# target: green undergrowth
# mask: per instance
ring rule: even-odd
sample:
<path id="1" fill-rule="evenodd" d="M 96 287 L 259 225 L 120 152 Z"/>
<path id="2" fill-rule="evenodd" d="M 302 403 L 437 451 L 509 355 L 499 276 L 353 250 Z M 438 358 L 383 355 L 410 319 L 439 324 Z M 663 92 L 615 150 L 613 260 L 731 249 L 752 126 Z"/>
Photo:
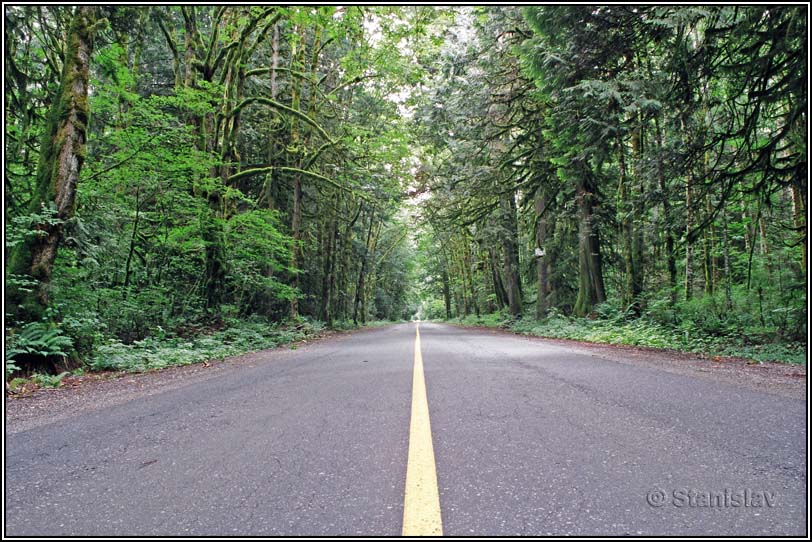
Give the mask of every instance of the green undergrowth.
<path id="1" fill-rule="evenodd" d="M 752 343 L 754 336 L 734 333 L 714 335 L 704 333 L 694 325 L 686 324 L 675 326 L 665 325 L 645 316 L 637 318 L 614 317 L 606 318 L 573 318 L 554 311 L 548 318 L 539 321 L 530 316 L 515 320 L 501 313 L 488 314 L 451 319 L 450 322 L 465 325 L 504 328 L 520 334 L 551 338 L 576 340 L 599 343 L 648 347 L 675 350 L 709 356 L 739 357 L 761 362 L 770 361 L 801 365 L 806 365 L 806 343 L 789 341 Z"/>
<path id="2" fill-rule="evenodd" d="M 288 345 L 295 349 L 294 343 L 316 337 L 327 328 L 323 322 L 315 320 L 305 320 L 295 323 L 270 324 L 261 319 L 251 320 L 232 319 L 226 322 L 227 326 L 222 330 L 189 338 L 153 336 L 130 344 L 114 342 L 98 347 L 88 365 L 92 371 L 119 370 L 131 372 L 141 372 L 179 365 L 188 365 L 205 361 L 222 359 L 231 356 Z M 331 329 L 348 330 L 363 327 L 376 327 L 393 323 L 388 321 L 373 321 L 356 327 L 351 321 L 334 324 Z"/>
<path id="3" fill-rule="evenodd" d="M 64 377 L 70 375 L 81 375 L 87 372 L 118 371 L 133 373 L 152 371 L 174 366 L 188 365 L 288 345 L 294 350 L 297 342 L 317 337 L 327 328 L 323 322 L 312 320 L 271 324 L 261 319 L 226 319 L 222 328 L 211 332 L 201 332 L 188 336 L 172 336 L 159 327 L 150 337 L 127 344 L 117 340 L 109 339 L 95 346 L 80 367 L 70 372 L 63 372 L 58 375 L 35 373 L 29 376 L 15 375 L 12 379 L 9 366 L 16 370 L 12 359 L 7 361 L 6 377 L 11 391 L 31 385 L 42 388 L 59 388 Z M 378 327 L 395 323 L 390 321 L 374 321 L 357 326 L 350 322 L 338 322 L 332 329 L 349 330 L 361 327 Z"/>
<path id="4" fill-rule="evenodd" d="M 310 338 L 320 333 L 324 328 L 323 323 L 316 321 L 303 321 L 298 323 L 273 325 L 261 320 L 234 320 L 226 321 L 226 327 L 220 330 L 191 337 L 170 337 L 160 332 L 144 339 L 127 344 L 117 341 L 111 341 L 96 348 L 87 365 L 92 371 L 103 371 L 108 370 L 134 372 L 141 372 L 160 369 L 172 366 L 187 365 L 210 360 L 216 360 L 249 352 L 273 348 Z"/>
<path id="5" fill-rule="evenodd" d="M 332 329 L 341 330 L 349 330 L 363 328 L 368 328 L 381 327 L 394 324 L 406 322 L 406 320 L 379 320 L 371 321 L 361 324 L 356 324 L 351 320 L 342 320 L 333 322 Z"/>

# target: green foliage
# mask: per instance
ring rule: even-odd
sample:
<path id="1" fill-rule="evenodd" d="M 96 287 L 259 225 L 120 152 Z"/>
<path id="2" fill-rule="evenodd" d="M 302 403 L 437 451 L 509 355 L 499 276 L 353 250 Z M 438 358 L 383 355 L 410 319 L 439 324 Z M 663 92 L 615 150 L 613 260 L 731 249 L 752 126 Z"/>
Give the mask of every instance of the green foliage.
<path id="1" fill-rule="evenodd" d="M 57 216 L 56 208 L 52 201 L 47 204 L 43 203 L 41 209 L 37 212 L 31 212 L 14 216 L 11 220 L 6 232 L 6 246 L 9 248 L 15 247 L 27 239 L 46 236 L 48 234 L 38 226 L 55 226 L 63 224 L 65 222 Z"/>
<path id="2" fill-rule="evenodd" d="M 774 291 L 766 295 L 740 285 L 733 285 L 731 293 L 731 305 L 727 306 L 724 292 L 692 298 L 672 305 L 669 301 L 667 292 L 661 292 L 648 302 L 645 315 L 656 322 L 682 330 L 693 336 L 706 336 L 712 338 L 720 338 L 744 345 L 766 344 L 774 342 L 803 340 L 806 334 L 806 310 L 803 297 L 789 297 L 784 299 Z"/>
<path id="3" fill-rule="evenodd" d="M 14 367 L 13 360 L 27 356 L 45 359 L 55 357 L 64 358 L 68 356 L 73 346 L 73 342 L 70 337 L 64 335 L 61 327 L 42 322 L 30 322 L 18 330 L 6 330 L 5 356 L 6 360 L 6 374 L 10 373 L 9 367 Z"/>
<path id="4" fill-rule="evenodd" d="M 420 306 L 420 310 L 417 315 L 421 320 L 440 320 L 445 318 L 445 305 L 443 300 L 436 297 L 432 297 L 427 300 L 422 302 Z"/>
<path id="5" fill-rule="evenodd" d="M 6 288 L 28 294 L 42 289 L 55 334 L 32 313 L 10 323 L 6 374 L 28 357 L 73 357 L 94 367 L 145 370 L 288 342 L 317 317 L 346 329 L 358 322 L 442 318 L 592 340 L 706 351 L 733 348 L 758 356 L 795 358 L 798 342 L 806 339 L 806 154 L 805 18 L 798 6 L 664 6 L 398 7 L 231 6 L 99 8 L 111 24 L 101 27 L 91 62 L 87 151 L 78 186 L 75 217 L 60 221 L 51 202 L 32 211 L 37 171 L 49 107 L 58 91 L 72 10 L 62 5 L 7 9 L 6 248 L 12 252 L 51 228 L 61 236 L 56 260 L 39 281 L 11 266 Z M 551 315 L 541 323 L 510 319 L 536 302 Z M 191 12 L 197 17 L 193 47 L 184 41 Z"/>
<path id="6" fill-rule="evenodd" d="M 112 341 L 98 347 L 89 362 L 90 368 L 97 371 L 106 370 L 136 372 L 155 370 L 177 365 L 186 365 L 233 356 L 252 351 L 274 348 L 278 346 L 310 338 L 322 331 L 323 325 L 319 322 L 304 321 L 294 326 L 274 324 L 262 319 L 255 318 L 246 320 L 228 319 L 224 329 L 210 333 L 203 333 L 190 337 L 161 337 L 159 333 L 144 339 L 127 344 L 116 341 Z"/>
<path id="7" fill-rule="evenodd" d="M 464 325 L 492 327 L 505 328 L 509 328 L 514 321 L 507 312 L 498 312 L 500 313 L 495 313 L 476 315 L 470 315 L 455 319 L 452 319 L 453 322 L 457 322 Z"/>
<path id="8" fill-rule="evenodd" d="M 225 225 L 230 277 L 238 300 L 250 299 L 255 296 L 261 295 L 281 300 L 289 300 L 299 293 L 278 278 L 282 275 L 293 271 L 289 266 L 291 256 L 292 238 L 282 233 L 277 212 L 265 210 L 254 210 L 233 216 Z"/>
<path id="9" fill-rule="evenodd" d="M 13 360 L 6 357 L 4 362 L 5 374 L 6 380 L 14 373 L 20 370 L 20 368 Z"/>
<path id="10" fill-rule="evenodd" d="M 56 388 L 60 387 L 64 377 L 70 375 L 70 372 L 63 372 L 57 375 L 51 375 L 39 373 L 36 373 L 31 376 L 31 380 L 40 387 L 49 388 Z"/>
<path id="11" fill-rule="evenodd" d="M 805 343 L 750 344 L 737 333 L 719 336 L 711 336 L 703 329 L 695 327 L 687 320 L 678 327 L 662 324 L 647 316 L 629 319 L 627 315 L 604 305 L 601 309 L 607 318 L 580 318 L 568 317 L 553 309 L 546 319 L 538 321 L 528 317 L 514 322 L 499 313 L 476 317 L 470 316 L 452 321 L 467 325 L 505 328 L 518 333 L 542 337 L 575 340 L 590 342 L 677 350 L 709 356 L 723 356 L 738 357 L 759 361 L 773 361 L 795 364 L 806 364 Z"/>

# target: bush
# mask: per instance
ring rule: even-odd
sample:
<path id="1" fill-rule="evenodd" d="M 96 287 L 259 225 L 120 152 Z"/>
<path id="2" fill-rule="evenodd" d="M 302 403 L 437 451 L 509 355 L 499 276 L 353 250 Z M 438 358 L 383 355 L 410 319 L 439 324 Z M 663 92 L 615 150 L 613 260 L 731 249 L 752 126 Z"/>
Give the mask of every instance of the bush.
<path id="1" fill-rule="evenodd" d="M 31 322 L 18 330 L 6 329 L 5 369 L 7 376 L 21 368 L 16 363 L 21 363 L 30 367 L 47 366 L 52 364 L 56 361 L 64 362 L 68 357 L 73 347 L 73 343 L 71 339 L 63 334 L 63 330 L 56 325 L 43 322 Z"/>
<path id="2" fill-rule="evenodd" d="M 244 320 L 230 318 L 225 321 L 226 327 L 213 333 L 199 335 L 189 338 L 164 336 L 160 331 L 147 338 L 127 344 L 114 340 L 98 347 L 89 364 L 94 371 L 109 370 L 136 372 L 141 372 L 179 365 L 185 365 L 242 354 L 247 352 L 267 349 L 297 341 L 316 335 L 323 329 L 323 323 L 304 320 L 291 324 L 272 324 L 261 318 L 255 318 Z"/>

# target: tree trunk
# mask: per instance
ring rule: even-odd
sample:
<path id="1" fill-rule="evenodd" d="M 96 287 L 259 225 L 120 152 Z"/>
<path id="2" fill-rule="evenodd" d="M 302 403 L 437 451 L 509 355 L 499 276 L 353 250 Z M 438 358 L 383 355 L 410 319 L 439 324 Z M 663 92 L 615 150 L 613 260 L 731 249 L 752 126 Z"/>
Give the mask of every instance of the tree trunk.
<path id="1" fill-rule="evenodd" d="M 480 317 L 480 308 L 477 299 L 475 282 L 476 284 L 476 273 L 473 264 L 473 255 L 470 249 L 470 245 L 466 247 L 464 263 L 465 263 L 465 267 L 469 274 L 468 286 L 470 295 L 471 302 L 475 315 Z"/>
<path id="2" fill-rule="evenodd" d="M 731 283 L 731 279 L 730 258 L 729 249 L 728 226 L 727 211 L 723 207 L 722 212 L 723 227 L 724 261 L 725 287 L 725 307 L 727 311 L 732 311 Z"/>
<path id="3" fill-rule="evenodd" d="M 587 178 L 588 172 L 582 172 L 577 188 L 576 193 L 579 215 L 579 289 L 574 309 L 574 313 L 579 316 L 585 316 L 592 312 L 594 306 L 606 300 L 602 271 L 602 265 L 600 247 L 600 238 L 595 222 L 593 212 L 595 195 L 594 188 Z"/>
<path id="4" fill-rule="evenodd" d="M 635 284 L 635 264 L 633 254 L 633 240 L 634 236 L 632 210 L 629 203 L 627 171 L 624 144 L 621 137 L 617 137 L 619 164 L 619 172 L 617 202 L 617 217 L 620 230 L 620 236 L 622 251 L 622 259 L 624 266 L 622 297 L 623 307 L 631 307 L 637 294 Z"/>
<path id="5" fill-rule="evenodd" d="M 36 224 L 39 235 L 30 237 L 14 247 L 9 263 L 8 274 L 27 275 L 38 282 L 33 292 L 9 285 L 7 308 L 17 322 L 38 320 L 43 316 L 49 302 L 48 291 L 54 264 L 65 221 L 73 216 L 78 181 L 85 156 L 87 132 L 89 119 L 88 90 L 89 66 L 91 58 L 98 7 L 85 5 L 77 7 L 69 30 L 59 91 L 51 107 L 41 146 L 35 189 L 30 208 L 31 214 L 44 214 L 53 204 L 56 220 Z"/>
<path id="6" fill-rule="evenodd" d="M 703 242 L 702 246 L 703 254 L 703 262 L 704 290 L 706 295 L 712 295 L 714 291 L 714 267 L 711 253 L 712 251 L 713 239 L 715 232 L 712 222 L 703 234 Z M 706 204 L 708 212 L 712 212 L 709 197 L 706 197 Z"/>
<path id="7" fill-rule="evenodd" d="M 300 240 L 300 226 L 301 216 L 302 194 L 301 179 L 298 174 L 294 176 L 293 199 L 292 224 L 291 226 L 293 243 L 292 244 L 290 266 L 294 273 L 292 283 L 292 288 L 298 288 L 299 284 L 297 268 L 299 262 Z M 289 316 L 292 320 L 298 318 L 298 297 L 294 295 L 290 300 Z"/>
<path id="8" fill-rule="evenodd" d="M 790 185 L 792 200 L 792 207 L 794 226 L 797 231 L 799 236 L 799 240 L 802 252 L 802 261 L 803 269 L 807 269 L 807 236 L 805 216 L 806 212 L 806 205 L 803 199 L 804 194 L 795 182 Z"/>
<path id="9" fill-rule="evenodd" d="M 547 316 L 549 305 L 547 297 L 548 287 L 547 258 L 545 245 L 547 240 L 547 223 L 546 208 L 547 204 L 543 189 L 539 188 L 536 193 L 535 204 L 535 209 L 537 224 L 537 232 L 536 239 L 538 248 L 542 250 L 542 255 L 536 256 L 537 278 L 538 280 L 537 291 L 536 319 L 541 320 Z"/>
<path id="10" fill-rule="evenodd" d="M 637 190 L 630 198 L 631 202 L 630 209 L 632 213 L 629 222 L 631 249 L 632 258 L 631 279 L 630 283 L 632 303 L 635 313 L 639 314 L 641 308 L 639 304 L 638 299 L 643 290 L 644 284 L 643 261 L 643 241 L 642 236 L 641 213 L 638 212 L 639 208 L 635 203 L 640 194 L 645 192 L 642 183 L 643 176 L 640 169 L 641 159 L 643 151 L 643 134 L 642 121 L 636 119 L 642 124 L 634 129 L 631 134 L 632 170 Z"/>
<path id="11" fill-rule="evenodd" d="M 336 216 L 333 216 L 330 222 L 328 235 L 326 242 L 326 250 L 324 256 L 324 263 L 320 317 L 325 322 L 328 327 L 332 327 L 333 322 L 331 308 L 331 302 L 333 287 L 335 281 L 334 270 L 334 256 L 338 232 L 338 220 Z M 336 207 L 338 204 L 338 198 L 336 197 Z"/>
<path id="12" fill-rule="evenodd" d="M 498 308 L 501 309 L 508 306 L 508 296 L 501 278 L 498 266 L 498 261 L 495 248 L 491 248 L 490 251 L 489 263 L 491 270 L 492 279 Z"/>
<path id="13" fill-rule="evenodd" d="M 368 232 L 365 247 L 365 251 L 361 263 L 356 289 L 353 313 L 353 321 L 355 325 L 358 325 L 358 320 L 359 308 L 362 303 L 362 298 L 365 297 L 365 283 L 366 265 L 369 253 L 374 223 L 374 208 L 370 214 Z M 365 322 L 365 314 L 361 313 L 362 322 Z"/>
<path id="14" fill-rule="evenodd" d="M 301 221 L 302 197 L 301 176 L 296 174 L 293 181 L 293 205 L 291 221 L 291 226 L 293 242 L 290 265 L 294 272 L 291 282 L 292 288 L 298 288 L 299 284 L 298 275 L 295 271 L 299 263 L 300 225 Z M 299 27 L 298 32 L 302 41 L 298 44 L 299 49 L 298 54 L 295 47 L 291 54 L 291 70 L 303 65 L 304 51 L 304 31 Z M 296 111 L 300 111 L 300 105 L 302 85 L 298 78 L 293 78 L 291 94 L 291 108 Z M 291 146 L 296 149 L 299 145 L 299 119 L 293 118 L 291 129 Z M 298 318 L 298 296 L 293 296 L 290 301 L 289 316 L 292 320 Z"/>
<path id="15" fill-rule="evenodd" d="M 272 59 L 270 72 L 271 97 L 273 100 L 277 100 L 278 92 L 277 71 L 278 69 L 280 56 L 279 51 L 279 24 L 275 23 L 273 28 L 272 49 Z"/>
<path id="16" fill-rule="evenodd" d="M 125 265 L 125 272 L 123 298 L 126 299 L 128 292 L 128 288 L 130 284 L 131 272 L 131 266 L 136 244 L 138 229 L 140 214 L 140 201 L 139 199 L 140 191 L 137 187 L 135 195 L 135 214 L 132 231 L 128 254 Z"/>
<path id="17" fill-rule="evenodd" d="M 504 232 L 503 233 L 502 244 L 504 260 L 504 272 L 509 310 L 512 316 L 520 319 L 522 312 L 522 302 L 518 254 L 518 239 L 515 198 L 514 193 L 510 191 L 500 196 L 500 203 L 502 214 Z"/>
<path id="18" fill-rule="evenodd" d="M 443 291 L 446 319 L 449 320 L 451 319 L 451 301 L 449 279 L 448 272 L 444 263 L 443 266 L 442 275 Z"/>
<path id="19" fill-rule="evenodd" d="M 685 299 L 690 300 L 693 295 L 693 249 L 694 251 L 693 241 L 687 236 L 693 228 L 693 202 L 692 197 L 693 193 L 691 180 L 693 175 L 689 174 L 688 179 L 688 183 L 686 187 L 685 199 L 686 203 L 686 243 L 685 266 Z"/>
<path id="20" fill-rule="evenodd" d="M 677 273 L 674 240 L 671 218 L 671 208 L 668 188 L 666 182 L 661 159 L 657 163 L 657 178 L 662 200 L 661 199 L 663 213 L 665 233 L 666 264 L 668 273 L 671 299 L 673 305 L 676 301 Z M 656 125 L 655 129 L 656 143 L 661 155 L 664 151 L 659 123 L 655 118 Z"/>

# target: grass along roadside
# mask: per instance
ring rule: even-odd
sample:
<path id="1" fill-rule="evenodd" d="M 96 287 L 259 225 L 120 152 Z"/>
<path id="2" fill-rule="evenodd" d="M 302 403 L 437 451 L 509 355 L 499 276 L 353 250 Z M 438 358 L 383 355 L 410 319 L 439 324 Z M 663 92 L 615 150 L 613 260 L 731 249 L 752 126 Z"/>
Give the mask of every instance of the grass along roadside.
<path id="1" fill-rule="evenodd" d="M 556 339 L 568 339 L 596 343 L 637 346 L 672 350 L 712 357 L 716 356 L 742 358 L 758 362 L 778 362 L 797 365 L 807 365 L 806 344 L 797 342 L 779 342 L 759 344 L 748 344 L 743 337 L 719 336 L 708 336 L 691 329 L 672 328 L 643 317 L 631 320 L 621 319 L 604 319 L 572 318 L 554 313 L 545 320 L 538 321 L 529 316 L 516 321 L 499 313 L 477 316 L 471 315 L 461 318 L 453 318 L 447 322 L 463 325 L 502 328 L 519 334 Z"/>
<path id="2" fill-rule="evenodd" d="M 140 373 L 160 370 L 165 368 L 214 361 L 251 352 L 289 345 L 294 350 L 299 342 L 315 339 L 330 331 L 345 331 L 367 327 L 379 327 L 393 322 L 375 321 L 356 326 L 351 322 L 337 322 L 330 330 L 321 321 L 302 320 L 296 323 L 283 323 L 272 325 L 262 320 L 248 320 L 228 319 L 223 329 L 189 337 L 169 336 L 160 328 L 155 335 L 127 344 L 114 340 L 109 340 L 97 346 L 80 367 L 54 375 L 36 373 L 25 376 L 17 376 L 6 373 L 6 391 L 13 394 L 22 393 L 36 389 L 61 387 L 66 377 L 83 376 L 92 374 L 105 375 Z"/>

